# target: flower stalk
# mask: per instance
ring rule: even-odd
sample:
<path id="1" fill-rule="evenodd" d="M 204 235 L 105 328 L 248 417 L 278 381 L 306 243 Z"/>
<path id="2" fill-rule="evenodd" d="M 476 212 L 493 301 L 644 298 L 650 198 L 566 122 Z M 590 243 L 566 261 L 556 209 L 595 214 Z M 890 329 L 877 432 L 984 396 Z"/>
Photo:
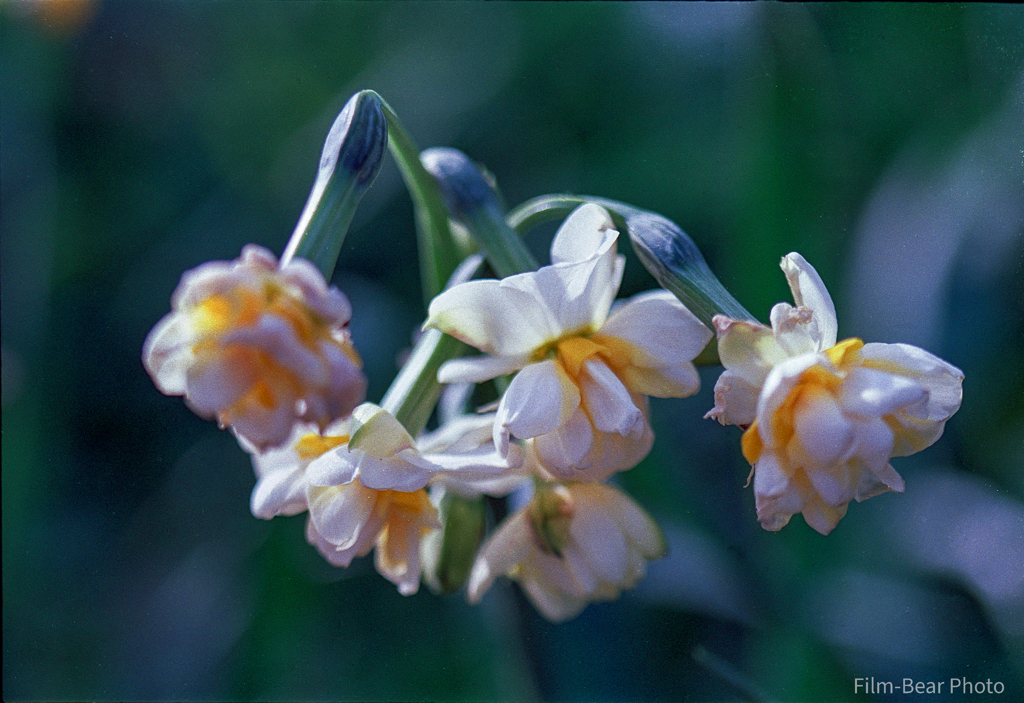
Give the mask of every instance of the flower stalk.
<path id="1" fill-rule="evenodd" d="M 571 211 L 585 203 L 595 203 L 610 211 L 614 225 L 628 233 L 638 257 L 661 285 L 671 292 L 707 326 L 713 330 L 712 318 L 717 314 L 725 314 L 738 319 L 755 319 L 724 287 L 711 271 L 696 245 L 677 225 L 661 215 L 616 201 L 598 197 L 565 194 L 540 196 L 522 204 L 508 214 L 507 220 L 510 227 L 521 234 L 542 222 L 567 216 Z"/>
<path id="2" fill-rule="evenodd" d="M 520 237 L 507 223 L 503 206 L 497 193 L 480 168 L 461 151 L 448 148 L 435 148 L 423 152 L 422 161 L 425 169 L 436 178 L 443 199 L 454 220 L 467 229 L 484 251 L 495 274 L 500 278 L 538 269 L 538 264 Z"/>
<path id="3" fill-rule="evenodd" d="M 421 163 L 419 149 L 402 124 L 394 110 L 378 95 L 390 136 L 388 147 L 398 166 L 403 179 L 413 201 L 419 250 L 421 280 L 424 298 L 426 303 L 443 290 L 446 282 L 458 266 L 463 257 L 451 231 L 448 212 L 436 181 Z"/>

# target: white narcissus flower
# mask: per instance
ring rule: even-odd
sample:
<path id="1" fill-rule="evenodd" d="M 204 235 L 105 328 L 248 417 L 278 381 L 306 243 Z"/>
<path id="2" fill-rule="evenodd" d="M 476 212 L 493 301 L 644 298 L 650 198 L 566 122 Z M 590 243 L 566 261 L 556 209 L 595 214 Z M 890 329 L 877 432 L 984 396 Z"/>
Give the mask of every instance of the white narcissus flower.
<path id="1" fill-rule="evenodd" d="M 163 318 L 149 334 L 144 344 L 143 361 L 158 388 L 167 395 L 182 395 L 198 415 L 217 418 L 218 422 L 261 450 L 282 444 L 288 437 L 296 421 L 303 420 L 325 427 L 333 420 L 348 415 L 365 396 L 366 382 L 347 327 L 351 314 L 350 303 L 340 291 L 328 287 L 322 275 L 307 261 L 293 260 L 281 267 L 269 250 L 248 244 L 237 261 L 211 261 L 185 273 L 172 297 L 172 312 Z"/>
<path id="2" fill-rule="evenodd" d="M 479 382 L 518 371 L 499 403 L 494 430 L 495 442 L 501 451 L 508 451 L 511 436 L 527 441 L 527 448 L 552 478 L 601 481 L 616 471 L 633 468 L 648 452 L 654 439 L 646 417 L 646 396 L 686 397 L 698 391 L 699 380 L 692 361 L 714 335 L 667 290 L 641 294 L 611 309 L 623 274 L 624 257 L 616 254 L 617 233 L 606 210 L 590 203 L 577 208 L 561 226 L 552 243 L 551 265 L 500 280 L 473 280 L 444 291 L 430 303 L 427 323 L 487 353 L 483 356 L 457 359 L 443 364 L 438 375 L 440 382 Z"/>
<path id="3" fill-rule="evenodd" d="M 469 579 L 468 594 L 471 603 L 478 603 L 498 575 L 506 575 L 518 581 L 536 608 L 549 620 L 559 622 L 576 617 L 589 602 L 613 600 L 624 590 L 632 588 L 645 574 L 646 561 L 664 556 L 666 547 L 662 533 L 651 517 L 626 495 L 607 483 L 543 484 L 527 506 L 509 517 L 489 539 L 478 555 Z"/>
<path id="4" fill-rule="evenodd" d="M 796 512 L 816 531 L 827 535 L 844 515 L 851 500 L 860 501 L 890 490 L 903 492 L 905 482 L 889 463 L 890 457 L 910 455 L 933 444 L 942 433 L 946 421 L 958 410 L 962 397 L 962 371 L 922 349 L 904 344 L 865 343 L 853 338 L 837 343 L 837 321 L 833 302 L 816 271 L 796 252 L 781 261 L 797 307 L 780 302 L 771 311 L 771 327 L 720 315 L 715 317 L 720 358 L 725 369 L 715 386 L 715 408 L 706 416 L 743 427 L 742 452 L 752 466 L 758 520 L 768 530 L 780 530 Z"/>
<path id="5" fill-rule="evenodd" d="M 440 527 L 437 512 L 423 487 L 442 477 L 455 484 L 489 486 L 503 480 L 523 480 L 518 473 L 522 456 L 516 451 L 503 458 L 495 450 L 489 429 L 494 415 L 457 419 L 415 442 L 395 418 L 377 405 L 366 403 L 356 408 L 351 417 L 331 424 L 322 434 L 311 424 L 298 425 L 284 448 L 254 454 L 253 461 L 258 480 L 251 499 L 252 514 L 265 518 L 295 514 L 308 509 L 307 538 L 331 564 L 344 567 L 375 548 L 377 569 L 406 595 L 417 592 L 420 579 L 420 542 L 429 532 Z"/>

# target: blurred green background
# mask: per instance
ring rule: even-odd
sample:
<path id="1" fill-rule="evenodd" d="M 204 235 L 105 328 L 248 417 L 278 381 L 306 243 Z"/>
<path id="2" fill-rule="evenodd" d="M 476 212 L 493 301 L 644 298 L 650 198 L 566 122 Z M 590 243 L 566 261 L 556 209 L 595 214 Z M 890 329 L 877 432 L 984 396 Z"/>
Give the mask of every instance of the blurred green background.
<path id="1" fill-rule="evenodd" d="M 115 2 L 67 0 L 0 3 L 2 219 L 3 693 L 6 700 L 750 700 L 896 700 L 855 691 L 855 679 L 942 681 L 1001 681 L 1004 701 L 1024 694 L 1024 13 L 1019 6 L 537 3 Z M 908 489 L 855 505 L 830 537 L 821 537 L 797 518 L 779 534 L 758 527 L 736 431 L 705 420 L 717 370 L 705 369 L 697 398 L 654 402 L 656 449 L 620 482 L 664 525 L 671 551 L 635 590 L 557 627 L 542 620 L 512 585 L 500 584 L 474 609 L 459 595 L 402 597 L 363 559 L 344 572 L 329 567 L 303 539 L 303 516 L 260 521 L 248 514 L 252 469 L 232 438 L 156 391 L 139 361 L 143 338 L 165 311 L 181 272 L 206 260 L 234 258 L 248 241 L 281 251 L 305 201 L 326 131 L 349 95 L 371 87 L 391 103 L 421 147 L 455 146 L 491 168 L 510 205 L 550 191 L 601 195 L 662 213 L 688 230 L 726 286 L 760 319 L 789 295 L 778 259 L 798 250 L 818 269 L 836 299 L 842 337 L 917 344 L 964 368 L 964 404 L 937 445 L 894 463 Z M 369 400 L 379 400 L 422 319 L 411 205 L 390 160 L 358 211 L 334 279 L 354 304 L 353 334 L 371 379 Z M 624 295 L 654 283 L 630 253 Z M 529 242 L 543 256 L 553 229 L 540 229 Z"/>

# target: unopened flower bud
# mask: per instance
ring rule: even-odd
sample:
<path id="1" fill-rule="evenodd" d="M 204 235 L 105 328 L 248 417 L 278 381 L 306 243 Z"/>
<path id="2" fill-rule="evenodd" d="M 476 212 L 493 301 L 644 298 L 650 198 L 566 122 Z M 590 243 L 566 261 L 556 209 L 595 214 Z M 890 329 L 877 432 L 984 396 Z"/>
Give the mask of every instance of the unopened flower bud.
<path id="1" fill-rule="evenodd" d="M 286 262 L 295 256 L 310 260 L 329 278 L 337 260 L 344 237 L 360 199 L 372 183 L 381 168 L 388 141 L 387 125 L 379 96 L 371 91 L 362 91 L 351 98 L 339 114 L 327 135 L 314 184 L 295 230 L 282 258 Z"/>

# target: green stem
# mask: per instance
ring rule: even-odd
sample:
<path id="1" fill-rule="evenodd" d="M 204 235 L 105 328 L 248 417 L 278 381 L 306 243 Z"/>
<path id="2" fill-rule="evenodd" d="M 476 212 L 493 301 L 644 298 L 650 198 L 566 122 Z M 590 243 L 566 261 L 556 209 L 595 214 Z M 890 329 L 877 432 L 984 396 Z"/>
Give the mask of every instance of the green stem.
<path id="1" fill-rule="evenodd" d="M 420 151 L 392 108 L 378 95 L 387 123 L 390 137 L 388 146 L 397 164 L 414 204 L 420 260 L 420 269 L 424 300 L 426 304 L 441 291 L 461 259 L 460 252 L 450 230 L 448 214 L 435 179 L 426 171 L 420 160 Z"/>
<path id="2" fill-rule="evenodd" d="M 437 380 L 437 372 L 444 362 L 463 355 L 469 348 L 466 344 L 435 329 L 428 329 L 421 334 L 407 360 L 379 404 L 397 419 L 414 438 L 424 429 L 440 397 L 442 386 Z M 483 256 L 474 255 L 467 258 L 453 273 L 447 285 L 452 286 L 470 279 L 483 269 Z"/>

